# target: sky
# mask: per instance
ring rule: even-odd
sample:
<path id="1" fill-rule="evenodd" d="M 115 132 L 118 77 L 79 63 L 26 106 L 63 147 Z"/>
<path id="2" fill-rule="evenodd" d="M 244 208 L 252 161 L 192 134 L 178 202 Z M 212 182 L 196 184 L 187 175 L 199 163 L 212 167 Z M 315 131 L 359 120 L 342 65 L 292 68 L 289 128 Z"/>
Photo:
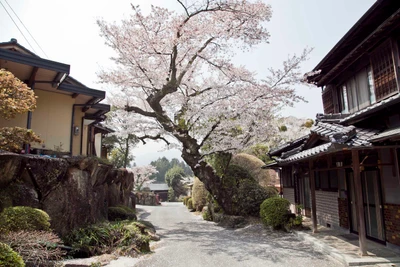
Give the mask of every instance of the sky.
<path id="1" fill-rule="evenodd" d="M 131 4 L 140 6 L 144 14 L 150 11 L 150 5 L 161 6 L 181 12 L 179 6 L 175 0 L 118 0 L 114 1 L 96 0 L 71 0 L 67 1 L 53 0 L 0 0 L 0 42 L 5 42 L 15 37 L 20 44 L 34 52 L 41 57 L 71 65 L 70 75 L 89 87 L 109 91 L 113 89 L 98 83 L 97 73 L 101 68 L 113 64 L 109 58 L 113 55 L 113 51 L 104 45 L 104 41 L 100 35 L 96 20 L 101 18 L 107 21 L 119 21 L 129 15 L 131 11 Z M 315 48 L 301 68 L 304 73 L 312 70 L 375 1 L 367 0 L 262 0 L 272 6 L 273 14 L 270 22 L 266 24 L 271 36 L 268 44 L 259 45 L 248 53 L 237 55 L 234 59 L 236 63 L 244 65 L 251 70 L 258 73 L 258 77 L 262 78 L 268 67 L 279 68 L 284 60 L 295 53 L 299 54 L 307 47 Z M 316 113 L 322 113 L 321 89 L 316 87 L 300 86 L 295 90 L 309 102 L 296 104 L 293 108 L 287 108 L 281 111 L 281 116 L 294 116 L 302 118 L 315 118 Z M 176 150 L 158 152 L 163 145 L 155 142 L 149 142 L 145 146 L 139 145 L 134 152 L 136 164 L 140 166 L 147 164 L 161 156 L 180 158 L 180 152 Z M 7 9 L 24 35 L 22 35 L 2 6 Z M 29 34 L 19 20 L 21 20 L 30 33 Z M 9 5 L 19 17 L 16 17 Z M 31 38 L 30 34 L 34 37 L 36 42 Z"/>

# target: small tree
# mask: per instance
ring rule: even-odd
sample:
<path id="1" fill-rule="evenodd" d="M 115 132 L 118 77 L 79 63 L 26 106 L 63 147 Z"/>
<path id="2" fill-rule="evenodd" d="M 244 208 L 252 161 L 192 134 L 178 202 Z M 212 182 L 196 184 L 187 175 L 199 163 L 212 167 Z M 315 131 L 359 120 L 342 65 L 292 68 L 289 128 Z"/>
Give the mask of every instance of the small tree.
<path id="1" fill-rule="evenodd" d="M 116 131 L 112 134 L 110 134 L 104 139 L 103 144 L 111 148 L 109 155 L 111 163 L 117 168 L 124 168 L 131 167 L 134 157 L 131 153 L 134 146 L 138 143 L 138 139 L 136 135 L 132 134 L 133 130 L 130 126 L 126 125 L 126 118 L 123 112 L 117 110 L 113 107 L 111 111 L 107 115 L 106 126 Z"/>
<path id="2" fill-rule="evenodd" d="M 150 165 L 135 167 L 131 168 L 132 173 L 133 171 L 134 177 L 134 182 L 135 190 L 137 191 L 141 191 L 144 184 L 145 183 L 151 183 L 155 181 L 155 179 L 154 178 L 150 178 L 153 174 L 157 173 L 157 171 L 154 166 Z"/>
<path id="3" fill-rule="evenodd" d="M 10 72 L 0 68 L 0 116 L 7 120 L 14 118 L 17 114 L 21 114 L 32 111 L 36 108 L 36 98 L 33 91 L 24 83 L 17 78 Z M 32 130 L 19 127 L 5 127 L 0 129 L 0 149 L 15 152 L 19 152 L 24 143 L 29 144 L 33 142 L 41 142 L 41 140 Z"/>
<path id="4" fill-rule="evenodd" d="M 180 195 L 184 195 L 186 192 L 186 190 L 182 182 L 182 181 L 185 176 L 184 170 L 180 167 L 176 166 L 167 171 L 167 172 L 165 176 L 165 180 L 170 188 L 172 188 L 174 193 L 175 199 L 179 197 Z"/>

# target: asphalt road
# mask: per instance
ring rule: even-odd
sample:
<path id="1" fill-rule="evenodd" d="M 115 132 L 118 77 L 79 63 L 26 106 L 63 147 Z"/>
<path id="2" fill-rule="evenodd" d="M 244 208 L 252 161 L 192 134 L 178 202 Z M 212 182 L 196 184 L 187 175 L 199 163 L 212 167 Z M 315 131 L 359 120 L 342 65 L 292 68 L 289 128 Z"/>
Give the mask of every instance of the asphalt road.
<path id="1" fill-rule="evenodd" d="M 217 226 L 212 222 L 206 222 L 201 217 L 189 212 L 182 203 L 164 203 L 159 207 L 145 206 L 138 206 L 142 211 L 139 218 L 153 223 L 162 240 L 152 243 L 154 252 L 141 258 L 135 266 L 140 267 L 195 267 L 199 266 L 226 267 L 291 266 L 295 267 L 300 266 L 343 266 L 341 263 L 313 249 L 311 245 L 305 241 L 301 241 L 292 234 L 267 230 L 260 225 L 251 226 L 243 229 L 229 230 Z"/>

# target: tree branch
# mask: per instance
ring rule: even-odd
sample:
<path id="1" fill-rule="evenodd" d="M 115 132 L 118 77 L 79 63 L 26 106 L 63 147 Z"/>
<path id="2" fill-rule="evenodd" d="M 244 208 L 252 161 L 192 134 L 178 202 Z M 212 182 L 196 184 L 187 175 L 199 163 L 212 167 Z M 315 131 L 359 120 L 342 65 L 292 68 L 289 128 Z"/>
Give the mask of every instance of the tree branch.
<path id="1" fill-rule="evenodd" d="M 145 135 L 137 138 L 144 144 L 146 144 L 145 139 L 158 140 L 162 140 L 168 145 L 170 145 L 170 142 L 163 137 L 159 134 L 155 136 Z"/>
<path id="2" fill-rule="evenodd" d="M 210 130 L 203 139 L 199 146 L 200 147 L 202 147 L 205 142 L 210 136 L 212 133 L 218 126 L 221 122 L 220 120 L 218 121 L 212 126 Z"/>
<path id="3" fill-rule="evenodd" d="M 125 111 L 132 112 L 145 116 L 149 117 L 156 118 L 156 113 L 152 112 L 145 111 L 142 109 L 134 106 L 130 106 L 126 105 L 125 107 Z"/>

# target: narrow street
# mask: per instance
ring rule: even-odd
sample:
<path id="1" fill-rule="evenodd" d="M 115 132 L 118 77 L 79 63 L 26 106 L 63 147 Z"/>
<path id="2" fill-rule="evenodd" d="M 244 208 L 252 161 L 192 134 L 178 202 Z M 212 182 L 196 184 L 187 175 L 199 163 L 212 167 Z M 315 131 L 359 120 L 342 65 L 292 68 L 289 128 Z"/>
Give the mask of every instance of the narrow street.
<path id="1" fill-rule="evenodd" d="M 152 243 L 154 253 L 145 256 L 134 266 L 145 267 L 151 266 L 176 267 L 219 266 L 240 267 L 249 266 L 253 267 L 262 266 L 343 266 L 339 262 L 313 249 L 310 243 L 297 239 L 293 234 L 280 232 L 273 232 L 265 229 L 259 225 L 248 227 L 243 229 L 229 230 L 217 226 L 212 222 L 206 222 L 201 217 L 189 212 L 182 203 L 164 203 L 159 207 L 147 206 L 137 206 L 141 210 L 140 219 L 152 222 L 161 238 L 161 241 Z"/>

